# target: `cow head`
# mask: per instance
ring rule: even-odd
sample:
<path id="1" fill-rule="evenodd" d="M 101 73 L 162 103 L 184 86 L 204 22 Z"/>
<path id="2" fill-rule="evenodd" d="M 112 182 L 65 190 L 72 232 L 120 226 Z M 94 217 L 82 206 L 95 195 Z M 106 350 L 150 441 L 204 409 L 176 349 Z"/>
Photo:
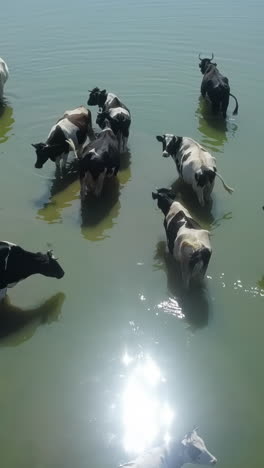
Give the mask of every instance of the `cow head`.
<path id="1" fill-rule="evenodd" d="M 53 160 L 58 156 L 63 153 L 63 152 L 68 150 L 68 145 L 67 143 L 65 147 L 62 145 L 51 145 L 44 143 L 39 143 L 35 144 L 32 144 L 36 151 L 37 159 L 34 167 L 39 169 L 43 167 L 43 166 L 49 158 Z"/>
<path id="2" fill-rule="evenodd" d="M 99 107 L 103 107 L 104 104 L 107 96 L 106 90 L 101 90 L 97 87 L 96 86 L 93 90 L 89 90 L 90 94 L 87 103 L 88 105 L 93 106 L 98 105 Z"/>
<path id="3" fill-rule="evenodd" d="M 38 253 L 36 255 L 35 261 L 38 266 L 38 273 L 39 273 L 45 276 L 60 279 L 64 276 L 64 272 L 60 265 L 59 265 L 58 261 L 54 256 L 52 250 L 49 250 L 46 254 Z"/>
<path id="4" fill-rule="evenodd" d="M 164 214 L 166 216 L 171 206 L 174 201 L 175 197 L 176 196 L 172 190 L 164 188 L 160 188 L 162 189 L 157 189 L 156 192 L 152 192 L 152 196 L 153 200 L 157 200 L 158 207 L 159 207 Z"/>
<path id="5" fill-rule="evenodd" d="M 162 155 L 164 157 L 175 156 L 177 153 L 182 143 L 182 137 L 177 137 L 171 134 L 165 134 L 162 136 L 156 136 L 157 141 L 161 142 L 163 146 L 163 150 Z"/>
<path id="6" fill-rule="evenodd" d="M 207 69 L 208 69 L 208 66 L 211 65 L 217 66 L 217 64 L 216 63 L 212 63 L 213 57 L 214 59 L 214 55 L 212 52 L 212 58 L 201 58 L 201 54 L 199 54 L 199 58 L 200 62 L 199 67 L 201 71 L 202 74 L 205 74 Z"/>
<path id="7" fill-rule="evenodd" d="M 211 466 L 217 463 L 216 457 L 211 454 L 207 449 L 204 441 L 197 433 L 197 428 L 194 428 L 191 432 L 187 433 L 181 443 L 183 447 L 183 457 L 184 463 L 190 463 L 194 464 Z"/>

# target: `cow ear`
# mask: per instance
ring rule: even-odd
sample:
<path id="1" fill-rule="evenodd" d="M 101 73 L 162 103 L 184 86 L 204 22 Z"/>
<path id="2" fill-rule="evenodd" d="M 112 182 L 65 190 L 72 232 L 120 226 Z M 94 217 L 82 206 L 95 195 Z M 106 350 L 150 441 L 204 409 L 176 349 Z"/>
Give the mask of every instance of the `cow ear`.
<path id="1" fill-rule="evenodd" d="M 163 142 L 163 137 L 161 136 L 156 136 L 157 141 L 162 142 Z"/>
<path id="2" fill-rule="evenodd" d="M 32 144 L 30 145 L 36 149 L 38 148 L 38 144 Z"/>
<path id="3" fill-rule="evenodd" d="M 101 91 L 101 94 L 106 94 L 106 89 L 105 89 Z"/>

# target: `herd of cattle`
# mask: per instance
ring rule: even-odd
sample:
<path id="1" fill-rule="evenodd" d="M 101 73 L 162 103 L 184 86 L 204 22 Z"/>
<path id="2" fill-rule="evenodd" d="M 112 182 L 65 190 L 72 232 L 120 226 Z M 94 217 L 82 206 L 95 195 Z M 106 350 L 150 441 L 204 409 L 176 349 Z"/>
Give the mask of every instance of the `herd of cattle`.
<path id="1" fill-rule="evenodd" d="M 126 151 L 131 121 L 130 110 L 115 95 L 97 87 L 89 91 L 88 106 L 99 106 L 96 122 L 101 130 L 98 134 L 93 131 L 91 111 L 83 106 L 65 112 L 61 118 L 53 125 L 45 142 L 35 143 L 36 159 L 35 167 L 40 169 L 49 159 L 55 163 L 60 176 L 64 176 L 68 155 L 72 150 L 78 162 L 79 170 L 81 199 L 83 203 L 88 195 L 99 197 L 103 189 L 105 178 L 117 176 L 122 156 Z M 178 264 L 184 287 L 188 288 L 193 281 L 200 281 L 204 278 L 212 252 L 208 231 L 201 228 L 184 206 L 175 200 L 176 196 L 171 189 L 161 188 L 152 193 L 152 197 L 157 203 L 164 215 L 164 223 L 169 251 Z M 155 137 L 162 145 L 162 157 L 171 156 L 176 165 L 179 176 L 186 185 L 190 186 L 202 208 L 209 200 L 217 177 L 222 181 L 223 186 L 230 194 L 234 190 L 224 182 L 223 178 L 217 171 L 215 158 L 197 142 L 188 137 L 176 136 L 172 134 L 165 134 Z M 7 289 L 33 274 L 40 274 L 51 277 L 62 278 L 65 273 L 50 250 L 46 254 L 29 252 L 10 242 L 0 241 L 0 301 L 6 296 Z M 154 449 L 129 464 L 133 468 L 141 468 L 152 467 L 157 468 L 173 466 L 179 468 L 185 463 L 191 463 L 213 465 L 218 461 L 207 449 L 203 441 L 194 429 L 179 442 L 171 445 L 169 449 Z M 201 94 L 211 102 L 212 112 L 221 114 L 225 119 L 230 96 L 235 99 L 236 105 L 233 115 L 238 113 L 238 103 L 236 97 L 231 94 L 228 79 L 219 72 L 217 64 L 212 62 L 214 57 L 202 59 L 199 54 L 199 65 L 202 75 Z M 8 77 L 8 68 L 5 62 L 0 58 L 0 100 L 3 96 L 4 85 Z"/>
<path id="2" fill-rule="evenodd" d="M 32 144 L 36 152 L 36 168 L 40 169 L 49 159 L 54 162 L 59 173 L 63 178 L 69 153 L 72 151 L 78 161 L 81 199 L 83 203 L 88 194 L 98 197 L 102 194 L 105 178 L 117 176 L 122 156 L 126 151 L 131 121 L 131 115 L 129 110 L 116 95 L 96 87 L 89 92 L 87 106 L 98 106 L 96 122 L 102 131 L 94 133 L 91 110 L 83 106 L 64 112 L 63 116 L 53 125 L 45 142 Z M 188 289 L 192 282 L 203 280 L 212 252 L 208 231 L 201 228 L 182 204 L 175 200 L 175 195 L 170 189 L 162 188 L 151 194 L 165 216 L 164 223 L 169 251 L 178 263 L 184 287 Z M 215 158 L 197 142 L 190 138 L 168 134 L 155 137 L 162 145 L 162 157 L 171 156 L 175 163 L 180 177 L 186 185 L 190 186 L 202 208 L 209 200 L 217 177 L 221 180 L 224 188 L 230 193 L 234 190 L 226 184 L 217 170 Z M 1 242 L 0 247 L 0 299 L 5 296 L 7 288 L 35 273 L 59 278 L 63 276 L 63 271 L 50 251 L 45 255 L 39 253 L 33 254 L 7 242 Z M 236 104 L 234 115 L 238 110 L 237 100 L 230 92 L 229 80 L 219 72 L 216 63 L 211 62 L 215 57 L 202 59 L 199 54 L 199 66 L 203 76 L 200 93 L 211 102 L 213 113 L 221 113 L 225 119 L 230 96 L 234 97 Z M 0 58 L 0 98 L 2 98 L 4 85 L 8 77 L 8 68 L 5 62 Z"/>

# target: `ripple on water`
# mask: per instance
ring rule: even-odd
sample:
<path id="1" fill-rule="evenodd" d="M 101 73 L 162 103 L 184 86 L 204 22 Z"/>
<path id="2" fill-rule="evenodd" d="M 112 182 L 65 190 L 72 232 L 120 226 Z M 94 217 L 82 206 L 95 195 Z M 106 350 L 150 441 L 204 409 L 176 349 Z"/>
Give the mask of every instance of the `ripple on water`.
<path id="1" fill-rule="evenodd" d="M 264 277 L 262 277 L 262 279 L 257 282 L 257 286 L 247 285 L 243 283 L 240 279 L 233 281 L 229 279 L 228 281 L 225 277 L 225 273 L 221 273 L 219 276 L 219 279 L 221 283 L 222 288 L 226 288 L 232 289 L 238 293 L 247 294 L 249 294 L 254 297 L 264 297 Z M 207 276 L 207 280 L 208 279 L 212 280 L 212 276 Z"/>

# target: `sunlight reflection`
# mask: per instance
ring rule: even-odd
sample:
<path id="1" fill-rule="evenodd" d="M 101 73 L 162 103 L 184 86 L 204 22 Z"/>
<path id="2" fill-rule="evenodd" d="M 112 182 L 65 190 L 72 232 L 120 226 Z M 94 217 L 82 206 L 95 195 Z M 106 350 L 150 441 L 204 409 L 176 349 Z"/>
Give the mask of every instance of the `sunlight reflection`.
<path id="1" fill-rule="evenodd" d="M 151 357 L 142 357 L 132 358 L 126 351 L 122 357 L 122 361 L 127 368 L 133 362 L 137 360 L 136 364 L 132 366 L 126 382 L 122 398 L 122 416 L 124 428 L 124 437 L 123 441 L 124 449 L 128 452 L 140 453 L 153 443 L 157 436 L 161 436 L 166 443 L 170 440 L 170 435 L 169 430 L 173 420 L 174 414 L 167 401 L 163 401 L 161 394 L 162 386 L 166 380 L 162 377 L 160 369 Z"/>
<path id="2" fill-rule="evenodd" d="M 171 298 L 169 298 L 169 299 L 158 304 L 158 306 L 156 306 L 160 309 L 163 309 L 164 312 L 174 316 L 180 319 L 182 319 L 185 317 L 179 304 L 175 299 Z"/>

